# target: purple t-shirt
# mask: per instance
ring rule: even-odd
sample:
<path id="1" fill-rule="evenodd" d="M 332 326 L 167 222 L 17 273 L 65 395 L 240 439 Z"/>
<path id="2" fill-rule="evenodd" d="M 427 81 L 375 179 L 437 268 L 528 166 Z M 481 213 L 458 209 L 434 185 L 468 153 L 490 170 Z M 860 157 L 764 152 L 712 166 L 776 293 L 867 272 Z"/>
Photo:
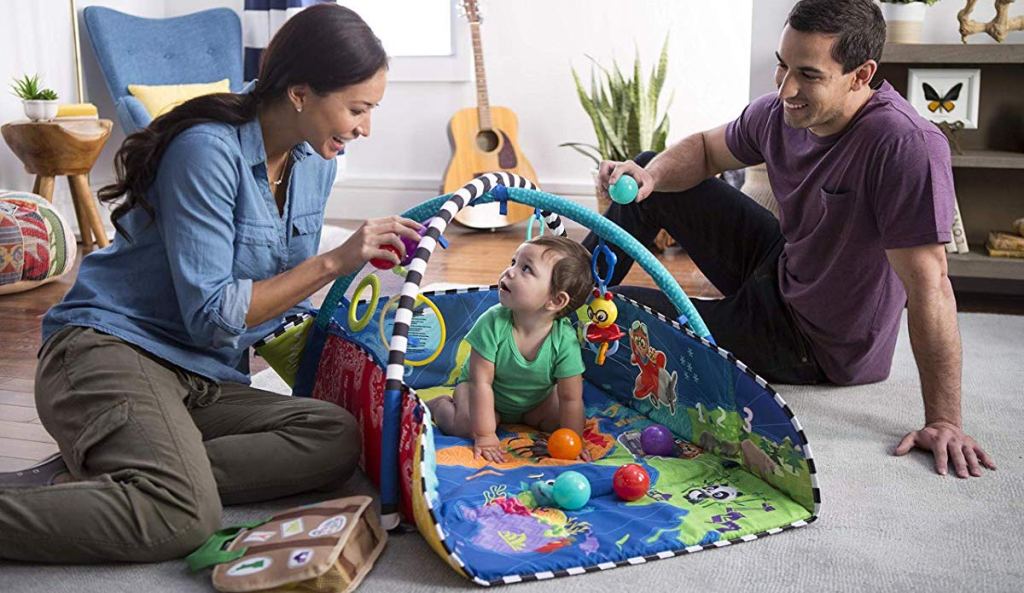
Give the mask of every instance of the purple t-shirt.
<path id="1" fill-rule="evenodd" d="M 780 292 L 814 347 L 814 354 L 829 379 L 837 384 L 869 383 L 885 379 L 890 371 L 901 314 L 906 301 L 905 289 L 888 261 L 884 250 L 947 242 L 951 239 L 954 193 L 949 145 L 941 132 L 923 117 L 885 81 L 843 131 L 828 137 L 819 137 L 805 129 L 796 129 L 784 124 L 782 103 L 774 93 L 755 99 L 726 130 L 727 147 L 738 160 L 751 165 L 764 162 L 778 204 L 781 230 L 786 242 L 779 261 Z"/>

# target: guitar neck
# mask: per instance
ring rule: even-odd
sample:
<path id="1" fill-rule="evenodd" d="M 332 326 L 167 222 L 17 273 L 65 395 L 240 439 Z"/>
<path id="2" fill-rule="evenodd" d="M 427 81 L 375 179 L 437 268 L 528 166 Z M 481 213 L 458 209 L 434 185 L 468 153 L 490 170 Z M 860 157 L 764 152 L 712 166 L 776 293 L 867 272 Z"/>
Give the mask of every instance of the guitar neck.
<path id="1" fill-rule="evenodd" d="M 489 103 L 480 30 L 480 22 L 472 22 L 470 24 L 472 35 L 472 40 L 474 57 L 478 115 L 479 119 L 479 128 L 482 130 L 492 130 L 492 121 Z"/>

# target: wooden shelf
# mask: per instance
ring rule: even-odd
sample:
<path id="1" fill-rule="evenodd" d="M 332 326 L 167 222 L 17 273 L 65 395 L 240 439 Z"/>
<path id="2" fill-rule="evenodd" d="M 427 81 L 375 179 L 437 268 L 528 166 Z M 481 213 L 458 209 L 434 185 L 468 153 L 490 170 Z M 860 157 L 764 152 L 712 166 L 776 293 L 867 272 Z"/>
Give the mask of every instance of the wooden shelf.
<path id="1" fill-rule="evenodd" d="M 980 43 L 976 40 L 967 44 L 885 44 L 878 77 L 888 79 L 905 96 L 909 68 L 979 68 L 983 71 L 980 95 L 980 110 L 977 129 L 965 130 L 960 137 L 961 145 L 972 148 L 951 157 L 966 235 L 977 240 L 986 237 L 990 229 L 996 228 L 1021 207 L 1021 173 L 1024 169 L 1024 151 L 1019 124 L 1024 114 L 1021 90 L 1024 86 L 1024 43 Z M 1024 295 L 1024 259 L 990 257 L 983 244 L 972 245 L 968 254 L 947 254 L 949 276 L 957 293 L 1016 296 Z"/>
<path id="2" fill-rule="evenodd" d="M 995 150 L 965 150 L 963 155 L 952 154 L 952 166 L 962 168 L 1016 169 L 1024 169 L 1024 152 L 1001 151 Z"/>
<path id="3" fill-rule="evenodd" d="M 883 53 L 882 63 L 905 64 L 917 63 L 922 64 L 1024 64 L 1024 44 L 1016 43 L 986 44 L 894 44 L 886 43 Z"/>
<path id="4" fill-rule="evenodd" d="M 988 256 L 984 245 L 971 245 L 969 254 L 947 254 L 949 277 L 977 278 L 1006 280 L 1017 280 L 1024 281 L 1024 259 L 994 257 Z"/>

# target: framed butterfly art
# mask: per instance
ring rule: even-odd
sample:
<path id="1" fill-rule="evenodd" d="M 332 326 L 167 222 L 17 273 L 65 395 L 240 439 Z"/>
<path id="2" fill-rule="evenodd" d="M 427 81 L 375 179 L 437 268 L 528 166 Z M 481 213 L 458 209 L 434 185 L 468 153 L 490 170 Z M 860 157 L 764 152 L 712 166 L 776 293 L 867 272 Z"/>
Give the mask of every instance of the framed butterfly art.
<path id="1" fill-rule="evenodd" d="M 923 117 L 936 123 L 947 122 L 962 122 L 965 129 L 976 129 L 978 124 L 980 85 L 980 69 L 912 69 L 908 73 L 908 100 Z"/>

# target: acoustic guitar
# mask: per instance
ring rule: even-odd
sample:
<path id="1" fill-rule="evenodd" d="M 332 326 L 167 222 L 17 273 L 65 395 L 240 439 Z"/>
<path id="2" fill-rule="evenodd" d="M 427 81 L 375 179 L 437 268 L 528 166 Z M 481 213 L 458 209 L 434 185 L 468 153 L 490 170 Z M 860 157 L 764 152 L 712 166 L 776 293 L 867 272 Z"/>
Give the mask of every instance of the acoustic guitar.
<path id="1" fill-rule="evenodd" d="M 443 193 L 452 193 L 479 174 L 501 170 L 517 174 L 536 183 L 536 174 L 517 144 L 518 121 L 516 116 L 509 108 L 489 105 L 480 32 L 481 17 L 477 0 L 462 0 L 461 6 L 471 27 L 478 106 L 459 110 L 449 121 L 448 132 L 453 154 L 444 177 Z M 506 215 L 500 215 L 499 205 L 495 203 L 465 208 L 454 219 L 467 227 L 481 229 L 495 229 L 518 223 L 532 215 L 533 208 L 509 201 Z"/>

